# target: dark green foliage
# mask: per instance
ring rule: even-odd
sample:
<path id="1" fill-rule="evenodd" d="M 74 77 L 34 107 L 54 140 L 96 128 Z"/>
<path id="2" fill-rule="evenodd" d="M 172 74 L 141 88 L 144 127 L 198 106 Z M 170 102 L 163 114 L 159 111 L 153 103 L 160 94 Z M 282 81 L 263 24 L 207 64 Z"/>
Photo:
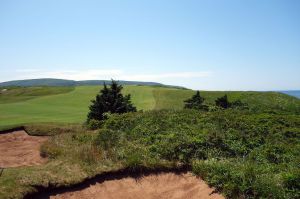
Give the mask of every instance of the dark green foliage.
<path id="1" fill-rule="evenodd" d="M 195 173 L 205 179 L 208 183 L 224 193 L 229 198 L 298 198 L 300 192 L 299 185 L 300 142 L 299 138 L 300 120 L 299 115 L 274 114 L 266 113 L 258 114 L 245 110 L 229 109 L 215 112 L 201 112 L 194 110 L 172 111 L 157 111 L 130 113 L 119 115 L 113 115 L 103 123 L 103 129 L 99 132 L 96 143 L 107 155 L 106 157 L 122 163 L 126 166 L 134 168 L 151 164 L 160 164 L 168 162 L 174 164 L 178 163 L 192 165 Z"/>
<path id="2" fill-rule="evenodd" d="M 204 100 L 205 100 L 204 98 L 200 96 L 200 92 L 198 91 L 197 90 L 196 94 L 191 97 L 191 98 L 184 101 L 185 105 L 184 108 L 189 109 L 203 110 L 207 111 L 208 110 L 208 106 L 203 104 Z"/>
<path id="3" fill-rule="evenodd" d="M 115 131 L 114 131 L 107 129 L 101 129 L 99 133 L 100 134 L 95 141 L 95 144 L 98 145 L 102 146 L 105 150 L 108 150 L 112 148 L 117 146 L 118 142 L 118 137 L 119 139 L 118 133 Z"/>
<path id="4" fill-rule="evenodd" d="M 91 130 L 95 130 L 101 128 L 101 127 L 103 123 L 103 121 L 95 120 L 96 119 L 93 119 L 89 120 L 87 124 L 87 128 Z"/>
<path id="5" fill-rule="evenodd" d="M 223 97 L 217 98 L 215 102 L 216 106 L 220 107 L 224 109 L 226 109 L 230 107 L 230 103 L 229 103 L 227 95 L 225 94 Z"/>
<path id="6" fill-rule="evenodd" d="M 230 104 L 231 109 L 232 108 L 241 109 L 249 109 L 249 108 L 247 103 L 243 103 L 241 100 L 237 100 L 231 103 Z"/>
<path id="7" fill-rule="evenodd" d="M 295 196 L 295 198 L 300 198 L 300 175 L 299 168 L 294 170 L 293 170 L 284 174 L 282 179 L 284 187 L 284 188 L 288 190 L 288 192 L 291 196 Z"/>
<path id="8" fill-rule="evenodd" d="M 89 107 L 90 111 L 88 115 L 88 122 L 92 120 L 92 119 L 97 120 L 102 120 L 106 119 L 105 113 L 118 113 L 135 112 L 137 108 L 133 106 L 130 100 L 130 95 L 123 96 L 122 92 L 120 91 L 124 88 L 116 82 L 112 80 L 112 82 L 109 89 L 105 83 L 103 89 L 99 92 L 101 93 L 97 95 L 95 100 L 92 100 L 92 105 Z"/>
<path id="9" fill-rule="evenodd" d="M 282 173 L 277 174 L 273 169 L 275 168 L 270 165 L 260 165 L 253 162 L 245 161 L 241 159 L 229 160 L 219 160 L 212 159 L 204 161 L 198 161 L 193 164 L 193 172 L 201 177 L 218 190 L 222 190 L 224 194 L 228 198 L 275 198 L 280 199 L 285 198 L 289 199 L 292 198 L 296 198 L 296 194 L 294 193 L 291 194 L 288 189 L 286 189 L 281 178 Z"/>
<path id="10" fill-rule="evenodd" d="M 215 100 L 215 104 L 216 106 L 221 108 L 224 109 L 230 108 L 237 109 L 249 109 L 248 104 L 244 103 L 239 99 L 235 101 L 231 102 L 229 102 L 227 95 L 226 93 L 223 97 L 218 98 Z"/>

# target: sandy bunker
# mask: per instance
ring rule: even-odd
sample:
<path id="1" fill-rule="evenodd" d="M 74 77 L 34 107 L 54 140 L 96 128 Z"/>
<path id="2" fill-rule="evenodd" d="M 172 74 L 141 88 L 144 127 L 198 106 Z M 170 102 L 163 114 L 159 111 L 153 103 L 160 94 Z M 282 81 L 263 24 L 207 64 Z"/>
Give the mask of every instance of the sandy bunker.
<path id="1" fill-rule="evenodd" d="M 47 140 L 47 137 L 35 136 L 31 136 L 27 134 L 23 129 L 18 131 L 10 132 L 8 133 L 0 134 L 0 167 L 3 168 L 14 167 L 25 166 L 38 165 L 44 163 L 47 159 L 40 157 L 40 146 L 43 142 Z"/>
<path id="2" fill-rule="evenodd" d="M 88 185 L 87 187 L 78 189 L 68 189 L 58 193 L 49 193 L 43 196 L 39 198 L 64 199 L 104 199 L 158 199 L 156 198 L 168 199 L 224 199 L 224 197 L 218 193 L 214 193 L 214 189 L 209 187 L 205 182 L 190 173 L 179 174 L 171 173 L 162 173 L 158 174 L 151 174 L 140 178 L 126 177 L 118 179 L 105 180 L 104 182 L 96 182 Z"/>

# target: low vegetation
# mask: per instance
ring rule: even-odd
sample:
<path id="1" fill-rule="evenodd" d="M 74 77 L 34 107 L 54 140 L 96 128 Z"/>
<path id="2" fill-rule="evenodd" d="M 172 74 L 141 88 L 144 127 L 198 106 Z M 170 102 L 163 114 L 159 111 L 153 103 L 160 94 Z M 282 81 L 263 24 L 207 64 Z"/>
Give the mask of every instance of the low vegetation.
<path id="1" fill-rule="evenodd" d="M 299 160 L 300 154 L 300 119 L 298 115 L 262 114 L 256 114 L 245 111 L 233 110 L 213 112 L 201 112 L 189 110 L 183 111 L 158 111 L 132 114 L 114 115 L 105 122 L 96 139 L 95 144 L 101 147 L 103 157 L 119 162 L 128 167 L 136 168 L 140 166 L 149 167 L 166 163 L 177 165 L 182 164 L 192 165 L 194 173 L 204 178 L 208 183 L 224 193 L 229 198 L 298 198 L 300 191 Z"/>

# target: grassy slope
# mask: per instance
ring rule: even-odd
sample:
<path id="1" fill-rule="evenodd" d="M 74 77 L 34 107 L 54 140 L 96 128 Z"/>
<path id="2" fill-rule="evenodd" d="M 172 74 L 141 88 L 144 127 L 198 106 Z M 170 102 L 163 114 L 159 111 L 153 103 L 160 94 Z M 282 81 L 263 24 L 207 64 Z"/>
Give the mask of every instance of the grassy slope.
<path id="1" fill-rule="evenodd" d="M 96 94 L 100 89 L 99 86 L 82 86 L 74 88 L 76 89 L 67 93 L 56 95 L 50 95 L 41 97 L 37 97 L 33 99 L 12 103 L 0 104 L 0 128 L 28 123 L 47 122 L 67 122 L 71 123 L 82 122 L 85 120 L 90 100 L 93 99 Z M 140 109 L 148 110 L 154 108 L 154 99 L 152 95 L 153 87 L 133 86 L 127 86 L 124 90 L 125 93 L 131 93 L 133 99 L 133 103 Z"/>
<path id="2" fill-rule="evenodd" d="M 247 103 L 252 110 L 261 111 L 261 110 L 268 111 L 289 111 L 300 113 L 300 100 L 294 97 L 286 95 L 281 93 L 273 92 L 253 92 L 249 91 L 245 92 L 237 91 L 202 91 L 201 94 L 205 99 L 205 103 L 210 104 L 214 104 L 215 99 L 222 96 L 226 94 L 228 95 L 229 101 L 241 100 L 243 102 Z M 184 105 L 184 101 L 195 93 L 191 90 L 166 89 L 162 88 L 159 88 L 154 90 L 154 96 L 156 100 L 156 104 L 155 109 L 159 110 L 162 109 L 182 109 Z"/>
<path id="3" fill-rule="evenodd" d="M 0 97 L 0 130 L 22 124 L 45 122 L 80 123 L 84 122 L 87 114 L 90 102 L 101 88 L 98 86 L 80 86 L 71 91 L 66 89 L 69 87 L 55 87 L 33 88 L 25 88 L 33 90 L 25 92 L 23 88 L 6 95 L 5 97 Z M 191 90 L 145 86 L 125 86 L 124 93 L 130 93 L 132 96 L 132 100 L 139 110 L 166 109 L 182 109 L 184 100 L 190 97 L 195 92 Z M 280 110 L 291 111 L 300 113 L 300 101 L 299 99 L 282 94 L 271 92 L 202 92 L 203 96 L 207 99 L 207 103 L 213 104 L 214 100 L 218 97 L 226 93 L 228 94 L 230 100 L 240 99 L 248 103 L 251 109 L 258 110 Z M 11 103 L 6 102 L 11 101 Z"/>
<path id="4" fill-rule="evenodd" d="M 5 91 L 2 92 L 2 89 L 0 89 L 0 104 L 5 103 L 11 103 L 18 102 L 31 99 L 38 97 L 49 95 L 61 94 L 65 93 L 70 92 L 75 89 L 73 88 L 75 87 L 17 87 L 13 88 L 10 88 Z"/>

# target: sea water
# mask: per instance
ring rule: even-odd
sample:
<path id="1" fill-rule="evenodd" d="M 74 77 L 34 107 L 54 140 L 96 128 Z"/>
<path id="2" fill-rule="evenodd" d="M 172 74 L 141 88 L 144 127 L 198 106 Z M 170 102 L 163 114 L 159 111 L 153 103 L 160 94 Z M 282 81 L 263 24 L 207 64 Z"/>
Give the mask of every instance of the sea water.
<path id="1" fill-rule="evenodd" d="M 292 96 L 296 97 L 300 99 L 300 90 L 293 90 L 289 91 L 279 91 L 281 92 L 289 95 Z"/>

